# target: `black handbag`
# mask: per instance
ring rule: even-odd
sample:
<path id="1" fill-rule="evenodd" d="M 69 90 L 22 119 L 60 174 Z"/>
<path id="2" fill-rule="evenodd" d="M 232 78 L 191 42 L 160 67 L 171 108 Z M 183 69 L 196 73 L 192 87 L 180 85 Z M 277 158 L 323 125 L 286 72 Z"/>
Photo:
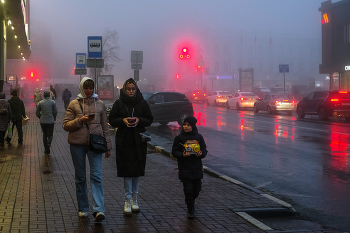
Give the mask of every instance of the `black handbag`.
<path id="1" fill-rule="evenodd" d="M 89 150 L 94 152 L 97 153 L 104 153 L 108 151 L 107 145 L 107 141 L 106 141 L 105 137 L 99 135 L 93 134 L 90 132 L 88 124 L 86 122 L 86 126 L 89 132 Z M 84 115 L 83 109 L 81 104 L 79 101 L 79 104 L 83 114 Z"/>

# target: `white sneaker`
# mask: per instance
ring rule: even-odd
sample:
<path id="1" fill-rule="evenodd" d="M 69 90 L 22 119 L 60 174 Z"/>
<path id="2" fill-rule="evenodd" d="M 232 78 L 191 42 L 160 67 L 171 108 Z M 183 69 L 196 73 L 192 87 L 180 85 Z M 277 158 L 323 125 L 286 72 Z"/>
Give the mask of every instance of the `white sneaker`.
<path id="1" fill-rule="evenodd" d="M 86 212 L 78 212 L 78 216 L 82 218 L 89 216 L 88 215 L 88 213 Z"/>
<path id="2" fill-rule="evenodd" d="M 104 213 L 100 212 L 98 212 L 95 217 L 95 222 L 100 222 L 105 219 L 105 217 Z"/>

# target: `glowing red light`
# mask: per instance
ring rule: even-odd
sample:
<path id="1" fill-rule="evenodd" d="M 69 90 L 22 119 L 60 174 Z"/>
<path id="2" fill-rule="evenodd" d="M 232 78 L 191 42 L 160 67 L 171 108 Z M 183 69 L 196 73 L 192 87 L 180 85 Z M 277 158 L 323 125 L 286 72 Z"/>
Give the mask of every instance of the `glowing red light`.
<path id="1" fill-rule="evenodd" d="M 184 47 L 182 51 L 185 53 L 187 52 L 187 49 L 185 48 Z"/>
<path id="2" fill-rule="evenodd" d="M 332 102 L 336 102 L 340 100 L 338 99 L 331 99 Z"/>
<path id="3" fill-rule="evenodd" d="M 346 91 L 339 91 L 339 93 L 349 93 Z"/>

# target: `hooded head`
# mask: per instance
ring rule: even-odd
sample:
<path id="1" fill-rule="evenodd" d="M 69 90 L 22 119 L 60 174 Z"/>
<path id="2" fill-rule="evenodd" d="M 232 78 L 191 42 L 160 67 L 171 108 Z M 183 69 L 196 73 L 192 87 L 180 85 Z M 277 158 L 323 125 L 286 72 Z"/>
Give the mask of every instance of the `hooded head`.
<path id="1" fill-rule="evenodd" d="M 87 97 L 84 91 L 84 86 L 85 88 L 90 87 L 94 87 L 95 85 L 95 81 L 88 77 L 86 77 L 82 79 L 79 86 L 80 94 L 79 93 L 77 99 L 87 98 Z M 91 97 L 89 98 L 98 98 L 98 95 L 94 93 L 93 93 Z"/>
<path id="2" fill-rule="evenodd" d="M 192 130 L 196 130 L 197 128 L 196 126 L 197 120 L 196 118 L 192 116 L 189 116 L 185 118 L 183 122 L 184 123 L 186 122 L 190 124 L 192 128 Z"/>
<path id="3" fill-rule="evenodd" d="M 3 92 L 1 92 L 0 95 L 0 99 L 5 99 L 6 97 L 5 93 Z"/>
<path id="4" fill-rule="evenodd" d="M 36 88 L 36 92 L 39 92 L 40 91 L 39 88 Z"/>
<path id="5" fill-rule="evenodd" d="M 45 91 L 44 94 L 44 99 L 46 97 L 50 97 L 50 92 L 49 91 Z"/>
<path id="6" fill-rule="evenodd" d="M 17 97 L 17 90 L 13 90 L 11 93 L 11 95 L 15 97 L 16 95 Z"/>
<path id="7" fill-rule="evenodd" d="M 134 84 L 136 89 L 135 92 L 135 96 L 138 89 L 137 83 L 136 83 L 134 79 L 130 78 L 131 79 L 126 80 L 124 84 L 123 85 L 123 90 L 126 95 L 127 93 L 127 86 L 130 84 Z"/>

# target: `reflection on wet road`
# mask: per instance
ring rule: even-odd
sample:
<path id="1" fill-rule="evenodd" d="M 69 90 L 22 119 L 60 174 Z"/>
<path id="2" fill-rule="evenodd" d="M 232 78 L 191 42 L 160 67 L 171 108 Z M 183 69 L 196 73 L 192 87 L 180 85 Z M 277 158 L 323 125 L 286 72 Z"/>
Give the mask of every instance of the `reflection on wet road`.
<path id="1" fill-rule="evenodd" d="M 268 115 L 264 112 L 255 115 L 252 111 L 244 111 L 230 110 L 225 108 L 194 104 L 194 114 L 198 121 L 199 132 L 205 137 L 209 153 L 207 158 L 203 161 L 205 165 L 257 188 L 261 188 L 271 191 L 274 195 L 292 203 L 298 211 L 305 215 L 316 218 L 328 226 L 340 229 L 350 229 L 350 190 L 349 186 L 350 176 L 349 149 L 350 124 L 342 121 L 331 119 L 331 122 L 323 122 L 311 117 L 301 121 L 295 116 L 288 116 L 282 113 L 278 115 Z M 173 131 L 172 135 L 177 134 L 179 125 L 171 122 L 166 129 L 157 130 L 157 133 L 163 133 L 167 130 Z"/>

